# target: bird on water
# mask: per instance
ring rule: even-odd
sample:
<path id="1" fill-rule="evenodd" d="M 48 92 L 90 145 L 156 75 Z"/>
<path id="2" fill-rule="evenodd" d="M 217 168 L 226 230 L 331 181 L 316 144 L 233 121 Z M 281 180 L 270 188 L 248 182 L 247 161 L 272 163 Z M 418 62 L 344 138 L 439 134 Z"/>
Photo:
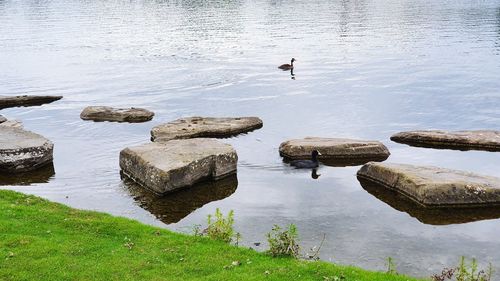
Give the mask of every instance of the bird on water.
<path id="1" fill-rule="evenodd" d="M 317 151 L 318 150 L 313 150 L 311 154 L 311 160 L 295 160 L 290 162 L 290 165 L 294 166 L 297 168 L 317 168 L 319 165 L 318 156 L 322 154 Z"/>
<path id="2" fill-rule="evenodd" d="M 294 61 L 296 61 L 293 57 L 291 60 L 291 64 L 284 64 L 278 67 L 279 69 L 286 70 L 290 70 L 294 68 L 294 64 L 293 66 Z"/>

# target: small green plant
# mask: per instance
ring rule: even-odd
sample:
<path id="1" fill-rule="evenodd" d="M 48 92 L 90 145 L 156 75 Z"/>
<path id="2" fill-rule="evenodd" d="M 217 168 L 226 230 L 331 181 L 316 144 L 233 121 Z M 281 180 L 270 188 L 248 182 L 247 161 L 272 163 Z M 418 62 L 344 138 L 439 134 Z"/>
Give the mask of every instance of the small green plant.
<path id="1" fill-rule="evenodd" d="M 387 269 L 387 273 L 390 274 L 397 275 L 398 273 L 396 269 L 396 264 L 395 266 L 394 259 L 392 257 L 388 257 L 386 260 Z"/>
<path id="2" fill-rule="evenodd" d="M 453 276 L 455 281 L 491 281 L 493 273 L 493 268 L 491 262 L 486 270 L 479 270 L 478 265 L 476 259 L 473 258 L 469 264 L 467 264 L 466 258 L 462 256 L 458 267 L 450 269 L 446 268 L 440 274 L 436 274 L 430 277 L 434 281 L 438 281 L 453 280 Z"/>
<path id="3" fill-rule="evenodd" d="M 214 216 L 208 215 L 207 221 L 208 225 L 204 232 L 210 239 L 222 241 L 227 243 L 231 243 L 235 235 L 233 227 L 234 221 L 234 214 L 233 210 L 229 211 L 227 218 L 223 215 L 219 208 L 217 208 Z M 241 239 L 241 235 L 239 235 L 237 239 Z"/>
<path id="4" fill-rule="evenodd" d="M 270 247 L 268 251 L 273 257 L 280 256 L 290 256 L 295 258 L 299 257 L 299 252 L 300 248 L 297 241 L 298 239 L 298 235 L 297 228 L 294 224 L 290 224 L 287 229 L 282 229 L 279 225 L 274 225 L 271 232 L 267 233 L 267 239 Z"/>

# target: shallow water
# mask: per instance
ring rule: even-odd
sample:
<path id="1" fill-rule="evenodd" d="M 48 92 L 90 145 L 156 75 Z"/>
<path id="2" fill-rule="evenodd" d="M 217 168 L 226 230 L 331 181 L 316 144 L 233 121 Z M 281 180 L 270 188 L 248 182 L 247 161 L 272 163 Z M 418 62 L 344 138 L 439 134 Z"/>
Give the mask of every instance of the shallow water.
<path id="1" fill-rule="evenodd" d="M 34 194 L 79 208 L 103 211 L 180 231 L 188 231 L 194 224 L 203 224 L 207 215 L 219 207 L 224 211 L 235 210 L 236 229 L 242 233 L 245 246 L 262 241 L 273 224 L 297 223 L 304 249 L 319 244 L 325 233 L 326 240 L 321 252 L 321 259 L 383 271 L 386 257 L 393 257 L 400 272 L 424 277 L 456 264 L 461 254 L 500 266 L 500 219 L 494 214 L 454 215 L 425 213 L 410 206 L 398 206 L 385 195 L 374 196 L 362 187 L 355 177 L 358 167 L 320 167 L 318 180 L 311 178 L 311 171 L 293 170 L 283 163 L 278 153 L 278 145 L 286 139 L 308 136 L 343 137 L 382 140 L 393 153 L 387 161 L 440 166 L 499 176 L 500 154 L 491 152 L 439 150 L 417 148 L 391 142 L 389 136 L 398 131 L 416 129 L 498 129 L 500 96 L 500 2 L 493 0 L 471 1 L 380 0 L 306 1 L 95 1 L 47 0 L 32 1 L 0 0 L 0 95 L 31 94 L 63 95 L 65 99 L 38 107 L 2 109 L 0 113 L 8 118 L 22 120 L 27 128 L 45 136 L 55 143 L 55 173 L 37 175 L 36 184 L 24 179 L 18 183 L 1 187 Z M 237 178 L 216 186 L 205 186 L 163 201 L 153 198 L 121 180 L 118 165 L 118 153 L 124 147 L 149 141 L 149 131 L 154 125 L 190 115 L 231 116 L 260 116 L 265 123 L 262 129 L 226 140 L 236 148 L 240 158 Z M 141 124 L 85 122 L 79 119 L 79 112 L 87 105 L 131 106 L 147 108 L 157 113 L 153 121 Z M 290 73 L 278 70 L 276 66 L 289 62 L 291 57 L 297 58 L 294 81 Z M 217 194 L 206 193 L 207 188 L 216 188 Z"/>

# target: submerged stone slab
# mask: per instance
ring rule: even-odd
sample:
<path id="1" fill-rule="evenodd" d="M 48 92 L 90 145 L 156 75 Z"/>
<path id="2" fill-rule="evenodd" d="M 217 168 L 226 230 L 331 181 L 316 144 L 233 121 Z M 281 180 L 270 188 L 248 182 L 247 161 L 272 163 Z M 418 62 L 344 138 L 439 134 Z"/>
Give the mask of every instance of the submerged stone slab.
<path id="1" fill-rule="evenodd" d="M 141 108 L 114 108 L 106 106 L 89 106 L 82 111 L 80 115 L 81 119 L 86 120 L 100 121 L 123 122 L 144 122 L 149 121 L 154 117 L 154 113 L 148 110 Z"/>
<path id="2" fill-rule="evenodd" d="M 62 98 L 62 96 L 39 96 L 25 95 L 20 96 L 0 96 L 0 109 L 5 108 L 11 107 L 28 106 L 41 105 L 46 103 L 50 103 L 58 100 Z"/>
<path id="3" fill-rule="evenodd" d="M 158 125 L 151 130 L 151 139 L 154 141 L 166 141 L 174 139 L 201 138 L 224 138 L 233 136 L 263 127 L 263 123 L 261 119 L 256 117 L 242 117 L 232 118 L 226 117 L 222 118 L 208 117 L 190 117 L 180 119 L 164 124 Z"/>
<path id="4" fill-rule="evenodd" d="M 382 161 L 388 158 L 390 154 L 389 150 L 381 142 L 375 141 L 369 141 L 338 138 L 330 138 L 308 137 L 303 139 L 295 139 L 284 142 L 279 146 L 280 155 L 288 159 L 310 159 L 313 150 L 318 150 L 322 155 L 318 157 L 325 163 L 330 162 L 337 163 L 342 166 L 352 164 L 363 164 L 370 161 Z"/>
<path id="5" fill-rule="evenodd" d="M 0 122 L 0 127 L 8 127 L 23 128 L 23 123 L 21 121 L 15 120 L 7 120 L 1 123 Z"/>
<path id="6" fill-rule="evenodd" d="M 236 172 L 238 158 L 236 152 L 231 145 L 225 144 L 214 139 L 199 138 L 195 139 L 179 140 L 174 140 L 158 143 L 150 143 L 138 146 L 127 148 L 121 151 L 120 156 L 120 167 L 125 175 L 147 188 L 157 193 L 162 194 L 190 186 L 207 178 L 218 179 L 225 177 Z"/>
<path id="7" fill-rule="evenodd" d="M 14 127 L 0 126 L 0 172 L 22 172 L 31 171 L 52 163 L 53 157 L 53 144 L 47 139 L 42 136 L 29 131 Z"/>
<path id="8" fill-rule="evenodd" d="M 400 143 L 416 146 L 432 148 L 441 148 L 463 150 L 475 150 L 500 151 L 500 131 L 486 130 L 456 131 L 424 130 L 420 131 L 415 131 L 401 132 L 396 134 L 391 137 L 391 140 Z"/>
<path id="9" fill-rule="evenodd" d="M 448 207 L 450 208 L 442 207 L 434 208 L 424 206 L 410 199 L 406 196 L 394 190 L 386 188 L 385 187 L 371 181 L 359 179 L 361 186 L 369 193 L 398 211 L 405 212 L 425 224 L 434 225 L 445 225 L 466 223 L 483 220 L 496 219 L 500 218 L 500 208 L 497 206 L 487 206 L 474 208 L 468 207 Z"/>
<path id="10" fill-rule="evenodd" d="M 434 207 L 493 206 L 500 205 L 500 178 L 479 175 L 468 172 L 429 166 L 418 166 L 403 164 L 393 164 L 371 162 L 364 165 L 357 173 L 358 178 L 376 183 L 387 188 L 400 192 L 416 202 L 426 206 Z"/>

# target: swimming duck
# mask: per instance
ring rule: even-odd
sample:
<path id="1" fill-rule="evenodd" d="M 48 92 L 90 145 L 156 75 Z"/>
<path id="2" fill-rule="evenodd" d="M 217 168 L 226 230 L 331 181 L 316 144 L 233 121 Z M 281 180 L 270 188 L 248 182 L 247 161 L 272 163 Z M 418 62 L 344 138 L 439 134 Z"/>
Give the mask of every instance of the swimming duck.
<path id="1" fill-rule="evenodd" d="M 294 68 L 293 63 L 295 62 L 293 61 L 297 61 L 293 58 L 291 60 L 291 64 L 284 64 L 278 67 L 280 69 L 285 70 L 289 70 Z"/>
<path id="2" fill-rule="evenodd" d="M 295 160 L 290 162 L 290 165 L 294 166 L 297 168 L 316 168 L 320 165 L 319 164 L 317 157 L 322 154 L 317 151 L 318 150 L 313 150 L 311 154 L 311 160 Z"/>

